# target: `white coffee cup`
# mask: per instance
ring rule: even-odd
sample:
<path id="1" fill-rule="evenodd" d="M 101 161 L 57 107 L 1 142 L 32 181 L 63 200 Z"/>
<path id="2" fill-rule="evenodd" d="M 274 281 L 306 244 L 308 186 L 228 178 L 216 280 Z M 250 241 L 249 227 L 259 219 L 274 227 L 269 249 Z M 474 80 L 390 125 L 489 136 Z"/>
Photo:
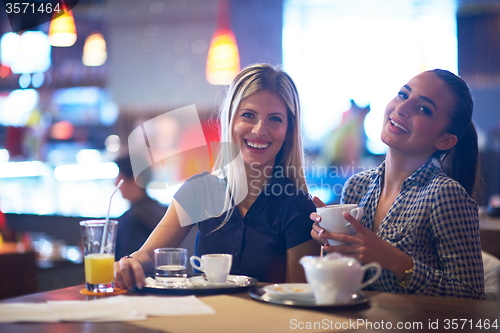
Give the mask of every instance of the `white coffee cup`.
<path id="1" fill-rule="evenodd" d="M 231 268 L 232 262 L 232 254 L 205 254 L 200 257 L 196 256 L 190 256 L 190 262 L 192 267 L 204 273 L 209 283 L 222 283 L 226 282 L 228 276 Z M 199 264 L 198 266 L 197 261 Z"/>
<path id="2" fill-rule="evenodd" d="M 324 257 L 314 256 L 306 256 L 301 258 L 300 261 L 304 268 L 307 280 L 313 290 L 317 305 L 325 305 L 329 304 L 334 305 L 348 304 L 352 300 L 352 296 L 361 289 L 375 282 L 381 274 L 382 269 L 380 265 L 374 262 L 362 266 L 356 259 L 349 257 L 344 257 L 337 253 L 332 253 Z M 365 282 L 361 283 L 367 269 L 375 267 L 375 275 Z"/>
<path id="3" fill-rule="evenodd" d="M 322 228 L 329 232 L 350 235 L 355 235 L 355 230 L 347 220 L 343 216 L 344 212 L 350 213 L 353 217 L 359 220 L 363 217 L 364 213 L 363 209 L 355 204 L 343 204 L 341 205 L 329 205 L 317 208 L 317 212 L 321 217 L 321 221 L 319 224 Z M 341 245 L 346 244 L 335 240 L 328 239 L 329 245 Z"/>

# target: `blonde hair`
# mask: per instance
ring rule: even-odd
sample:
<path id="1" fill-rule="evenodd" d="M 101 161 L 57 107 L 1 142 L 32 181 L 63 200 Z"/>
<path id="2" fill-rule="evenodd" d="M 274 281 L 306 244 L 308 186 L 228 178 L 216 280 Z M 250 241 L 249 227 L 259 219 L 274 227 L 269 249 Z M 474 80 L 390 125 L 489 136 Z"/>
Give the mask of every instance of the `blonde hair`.
<path id="1" fill-rule="evenodd" d="M 256 92 L 264 90 L 272 92 L 281 97 L 287 107 L 288 115 L 287 137 L 276 158 L 275 166 L 282 166 L 285 176 L 291 179 L 295 186 L 305 192 L 308 191 L 304 173 L 304 159 L 300 120 L 300 103 L 297 89 L 290 76 L 281 69 L 263 63 L 251 65 L 242 70 L 236 77 L 228 88 L 223 102 L 218 113 L 220 124 L 221 139 L 222 143 L 214 166 L 215 174 L 226 179 L 227 183 L 223 213 L 228 211 L 223 222 L 216 230 L 220 229 L 229 219 L 234 208 L 232 202 L 241 202 L 236 200 L 247 195 L 247 181 L 244 168 L 238 167 L 237 163 L 228 163 L 238 158 L 239 151 L 235 152 L 235 144 L 232 131 L 236 113 L 241 101 Z"/>

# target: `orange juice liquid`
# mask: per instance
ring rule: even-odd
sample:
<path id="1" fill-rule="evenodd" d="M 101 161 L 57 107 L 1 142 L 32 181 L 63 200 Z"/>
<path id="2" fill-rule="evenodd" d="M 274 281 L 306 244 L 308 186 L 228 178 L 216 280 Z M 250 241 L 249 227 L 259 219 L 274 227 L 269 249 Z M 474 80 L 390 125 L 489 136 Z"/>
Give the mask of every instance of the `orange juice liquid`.
<path id="1" fill-rule="evenodd" d="M 114 281 L 114 255 L 108 254 L 92 254 L 85 256 L 84 260 L 85 274 L 86 282 L 92 284 L 105 284 L 110 283 Z"/>

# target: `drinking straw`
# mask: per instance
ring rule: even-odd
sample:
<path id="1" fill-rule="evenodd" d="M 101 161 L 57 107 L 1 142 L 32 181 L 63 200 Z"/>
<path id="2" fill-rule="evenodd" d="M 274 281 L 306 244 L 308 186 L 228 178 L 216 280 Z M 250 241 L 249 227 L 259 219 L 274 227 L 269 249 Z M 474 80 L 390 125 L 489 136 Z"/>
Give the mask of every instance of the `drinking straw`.
<path id="1" fill-rule="evenodd" d="M 114 190 L 110 198 L 106 219 L 103 232 L 102 239 L 101 243 L 100 254 L 103 254 L 105 246 L 106 237 L 109 220 L 110 211 L 111 203 L 112 199 L 114 195 L 121 186 L 123 184 L 124 180 L 122 179 L 117 185 Z"/>

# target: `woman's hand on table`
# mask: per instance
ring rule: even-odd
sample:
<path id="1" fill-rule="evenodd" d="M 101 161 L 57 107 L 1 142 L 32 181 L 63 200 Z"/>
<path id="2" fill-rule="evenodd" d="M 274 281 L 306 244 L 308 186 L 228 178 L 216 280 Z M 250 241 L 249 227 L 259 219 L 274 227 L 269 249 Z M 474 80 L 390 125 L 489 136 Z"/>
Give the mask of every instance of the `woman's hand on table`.
<path id="1" fill-rule="evenodd" d="M 318 222 L 321 222 L 321 216 L 313 212 L 310 217 L 315 222 L 311 231 L 311 236 L 322 245 L 325 252 L 335 252 L 355 258 L 364 264 L 373 262 L 377 262 L 384 268 L 392 271 L 397 274 L 399 274 L 409 267 L 408 263 L 413 261 L 410 256 L 394 247 L 389 243 L 379 237 L 376 233 L 365 227 L 356 219 L 348 213 L 343 213 L 344 217 L 356 231 L 355 235 L 348 235 L 328 232 L 319 226 Z M 338 245 L 330 246 L 327 240 L 330 239 L 345 243 L 345 245 Z"/>
<path id="2" fill-rule="evenodd" d="M 140 289 L 145 286 L 145 276 L 144 271 L 140 262 L 136 259 L 129 256 L 127 256 L 122 258 L 117 262 L 114 263 L 114 267 L 115 283 L 119 288 L 125 288 L 131 291 L 135 286 Z"/>

